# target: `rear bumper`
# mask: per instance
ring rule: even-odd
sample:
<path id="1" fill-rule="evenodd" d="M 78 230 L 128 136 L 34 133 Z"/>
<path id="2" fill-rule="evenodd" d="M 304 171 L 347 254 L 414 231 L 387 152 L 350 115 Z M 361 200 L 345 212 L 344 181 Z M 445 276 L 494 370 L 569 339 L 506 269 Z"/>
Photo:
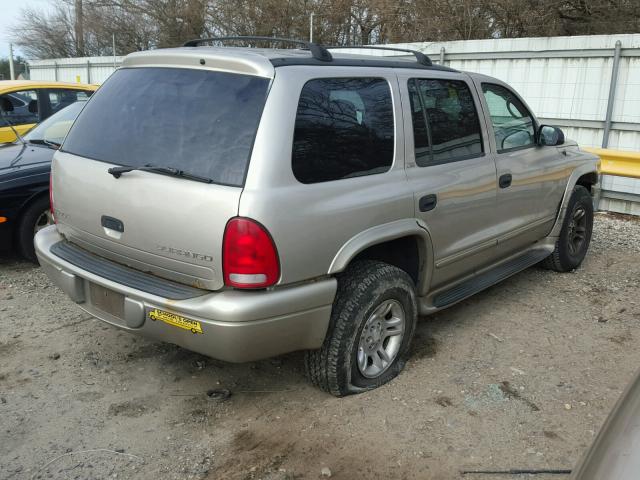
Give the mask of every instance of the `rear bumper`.
<path id="1" fill-rule="evenodd" d="M 251 361 L 298 350 L 319 348 L 325 337 L 337 284 L 333 278 L 270 290 L 256 291 L 225 290 L 178 300 L 166 298 L 124 285 L 88 271 L 57 256 L 50 249 L 63 240 L 54 225 L 38 232 L 34 241 L 37 256 L 43 269 L 53 282 L 84 310 L 99 319 L 122 329 L 154 339 L 172 343 L 217 359 L 233 362 Z M 149 320 L 149 311 L 160 309 L 201 323 L 203 333 L 197 333 L 162 322 Z M 94 304 L 91 292 L 96 286 L 121 294 L 124 304 L 109 313 Z M 152 277 L 157 282 L 159 277 Z"/>

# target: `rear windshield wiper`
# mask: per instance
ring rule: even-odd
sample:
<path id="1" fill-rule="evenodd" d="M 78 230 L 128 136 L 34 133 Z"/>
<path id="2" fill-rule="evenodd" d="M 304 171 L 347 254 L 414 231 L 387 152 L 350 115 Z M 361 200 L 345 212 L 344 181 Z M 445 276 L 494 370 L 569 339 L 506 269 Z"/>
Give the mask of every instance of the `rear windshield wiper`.
<path id="1" fill-rule="evenodd" d="M 122 174 L 136 170 L 157 173 L 206 183 L 213 183 L 213 180 L 205 177 L 193 174 L 171 167 L 165 167 L 149 165 L 139 167 L 127 166 L 112 167 L 108 169 L 108 173 L 112 175 L 116 178 L 119 178 Z"/>

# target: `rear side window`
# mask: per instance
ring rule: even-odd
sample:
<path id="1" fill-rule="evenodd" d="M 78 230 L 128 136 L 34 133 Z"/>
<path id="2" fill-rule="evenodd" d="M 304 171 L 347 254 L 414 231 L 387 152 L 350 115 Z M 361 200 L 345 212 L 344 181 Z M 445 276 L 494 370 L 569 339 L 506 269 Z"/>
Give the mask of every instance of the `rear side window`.
<path id="1" fill-rule="evenodd" d="M 52 114 L 57 112 L 66 107 L 80 100 L 87 100 L 92 92 L 88 92 L 80 90 L 68 89 L 48 89 L 48 96 Z"/>
<path id="2" fill-rule="evenodd" d="M 386 80 L 378 78 L 330 78 L 312 80 L 306 83 L 302 89 L 296 116 L 292 157 L 292 168 L 295 176 L 301 183 L 310 184 L 385 172 L 392 166 L 394 152 L 394 120 L 390 88 Z"/>
<path id="3" fill-rule="evenodd" d="M 216 183 L 235 186 L 243 185 L 253 142 L 266 98 L 269 79 L 246 75 L 190 69 L 144 67 L 117 70 L 101 88 L 94 93 L 66 138 L 63 150 L 82 156 L 114 164 L 138 167 L 148 165 L 177 168 L 191 174 L 206 177 Z"/>
<path id="4" fill-rule="evenodd" d="M 413 125 L 416 164 L 420 166 L 450 162 L 477 157 L 483 154 L 483 149 L 480 125 L 472 94 L 467 84 L 463 81 L 451 80 L 411 79 L 408 84 Z"/>

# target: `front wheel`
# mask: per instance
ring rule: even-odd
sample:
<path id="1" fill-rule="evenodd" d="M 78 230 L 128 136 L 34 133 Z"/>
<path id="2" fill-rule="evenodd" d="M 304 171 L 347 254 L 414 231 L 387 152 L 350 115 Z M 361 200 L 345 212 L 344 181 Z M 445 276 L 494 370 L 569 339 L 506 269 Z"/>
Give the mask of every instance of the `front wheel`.
<path id="1" fill-rule="evenodd" d="M 587 252 L 592 234 L 593 222 L 593 202 L 589 190 L 578 184 L 574 189 L 568 204 L 560 236 L 551 255 L 542 262 L 544 267 L 560 272 L 570 272 L 580 266 Z"/>
<path id="2" fill-rule="evenodd" d="M 350 267 L 339 279 L 338 289 L 326 338 L 321 349 L 306 352 L 305 364 L 308 376 L 316 386 L 338 397 L 373 389 L 386 383 L 398 375 L 406 363 L 410 343 L 414 332 L 417 319 L 417 308 L 415 286 L 407 273 L 397 267 L 377 261 L 361 261 Z"/>

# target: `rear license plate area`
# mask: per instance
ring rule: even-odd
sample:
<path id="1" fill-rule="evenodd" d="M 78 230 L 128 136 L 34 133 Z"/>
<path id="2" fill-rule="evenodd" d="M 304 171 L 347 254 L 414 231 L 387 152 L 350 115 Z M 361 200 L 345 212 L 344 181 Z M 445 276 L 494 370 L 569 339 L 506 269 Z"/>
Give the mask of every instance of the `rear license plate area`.
<path id="1" fill-rule="evenodd" d="M 91 303 L 97 309 L 121 319 L 124 319 L 124 295 L 96 284 L 90 283 L 89 287 Z"/>

